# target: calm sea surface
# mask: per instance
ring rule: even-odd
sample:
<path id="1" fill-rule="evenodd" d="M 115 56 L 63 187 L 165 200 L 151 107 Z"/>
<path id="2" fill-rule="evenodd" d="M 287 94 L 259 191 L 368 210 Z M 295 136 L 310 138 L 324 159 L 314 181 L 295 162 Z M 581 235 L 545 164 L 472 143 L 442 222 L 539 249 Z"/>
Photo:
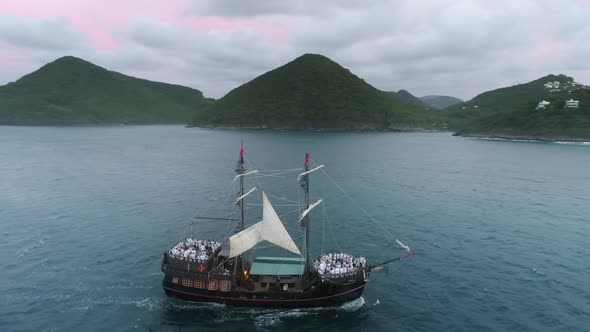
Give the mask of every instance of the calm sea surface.
<path id="1" fill-rule="evenodd" d="M 119 331 L 270 330 L 463 331 L 590 331 L 590 145 L 479 140 L 453 137 L 446 133 L 307 133 L 189 129 L 178 126 L 46 128 L 0 127 L 0 331 Z M 225 216 L 232 211 L 223 196 L 233 190 L 231 181 L 241 138 L 245 140 L 247 157 L 261 173 L 246 186 L 263 186 L 296 240 L 301 240 L 290 200 L 297 200 L 296 172 L 277 174 L 277 170 L 301 167 L 306 150 L 354 201 L 350 201 L 322 172 L 312 177 L 312 195 L 325 198 L 325 204 L 313 214 L 313 252 L 337 250 L 363 255 L 373 263 L 404 253 L 395 242 L 396 237 L 416 250 L 417 256 L 372 274 L 363 298 L 334 309 L 290 310 L 239 309 L 217 305 L 189 304 L 166 298 L 161 288 L 160 256 L 165 249 L 183 237 L 191 220 L 196 237 L 222 239 L 232 228 L 225 221 L 191 219 L 208 206 L 207 216 Z M 260 190 L 247 208 L 249 222 L 258 221 Z M 254 255 L 274 251 L 263 246 Z M 365 215 L 359 207 L 369 212 L 378 222 Z"/>

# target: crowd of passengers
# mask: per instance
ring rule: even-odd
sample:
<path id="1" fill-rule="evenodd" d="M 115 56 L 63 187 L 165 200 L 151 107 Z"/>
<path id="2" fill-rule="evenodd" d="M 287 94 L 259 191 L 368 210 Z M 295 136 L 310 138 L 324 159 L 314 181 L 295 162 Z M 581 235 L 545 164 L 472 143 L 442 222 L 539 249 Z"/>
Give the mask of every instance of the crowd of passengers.
<path id="1" fill-rule="evenodd" d="M 187 238 L 187 239 L 177 244 L 169 250 L 169 254 L 176 257 L 181 258 L 196 260 L 203 262 L 207 261 L 210 256 L 221 246 L 221 243 L 215 241 L 207 240 L 196 240 L 192 238 Z"/>
<path id="2" fill-rule="evenodd" d="M 336 277 L 341 276 L 341 275 L 353 273 L 366 266 L 366 258 L 359 256 L 355 257 L 351 255 L 343 253 L 330 253 L 321 255 L 318 259 L 314 260 L 313 267 L 321 276 Z"/>

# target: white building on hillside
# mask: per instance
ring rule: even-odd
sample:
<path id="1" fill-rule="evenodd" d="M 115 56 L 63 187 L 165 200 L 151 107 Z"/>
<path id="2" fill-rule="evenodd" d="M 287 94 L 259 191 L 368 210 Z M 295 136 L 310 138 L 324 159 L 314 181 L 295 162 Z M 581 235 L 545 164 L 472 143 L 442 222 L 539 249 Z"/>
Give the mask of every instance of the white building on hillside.
<path id="1" fill-rule="evenodd" d="M 545 109 L 548 104 L 549 106 L 550 102 L 548 101 L 543 100 L 539 102 L 536 108 L 537 110 L 540 109 Z"/>
<path id="2" fill-rule="evenodd" d="M 579 108 L 579 101 L 577 100 L 570 99 L 565 102 L 565 108 L 570 108 L 575 109 Z"/>

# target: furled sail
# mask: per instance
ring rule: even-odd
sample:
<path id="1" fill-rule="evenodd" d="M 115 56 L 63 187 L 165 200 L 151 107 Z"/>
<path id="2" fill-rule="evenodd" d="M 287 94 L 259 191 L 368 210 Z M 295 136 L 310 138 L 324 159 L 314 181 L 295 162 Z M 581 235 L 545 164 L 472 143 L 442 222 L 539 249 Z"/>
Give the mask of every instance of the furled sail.
<path id="1" fill-rule="evenodd" d="M 300 251 L 283 225 L 272 205 L 263 191 L 263 217 L 261 221 L 253 225 L 234 235 L 229 238 L 230 246 L 230 251 L 229 256 L 234 257 L 252 248 L 257 244 L 263 241 L 267 241 L 292 252 L 296 254 L 301 255 Z"/>
<path id="2" fill-rule="evenodd" d="M 237 204 L 243 199 L 253 192 L 258 188 L 255 187 L 253 188 L 246 193 L 238 197 L 234 203 L 235 204 Z"/>
<path id="3" fill-rule="evenodd" d="M 311 204 L 307 209 L 303 211 L 298 220 L 300 222 L 308 215 L 311 210 L 323 202 L 323 199 L 319 199 L 316 203 Z"/>

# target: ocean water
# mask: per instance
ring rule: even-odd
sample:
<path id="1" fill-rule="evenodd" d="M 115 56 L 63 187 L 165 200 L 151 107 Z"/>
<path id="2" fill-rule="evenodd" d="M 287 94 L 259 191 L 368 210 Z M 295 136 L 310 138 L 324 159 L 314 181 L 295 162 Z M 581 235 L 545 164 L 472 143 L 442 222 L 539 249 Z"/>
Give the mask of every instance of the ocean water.
<path id="1" fill-rule="evenodd" d="M 349 133 L 238 131 L 190 129 L 179 126 L 125 126 L 119 127 L 0 127 L 0 331 L 154 331 L 261 330 L 474 331 L 590 331 L 590 145 L 481 140 L 452 137 L 449 133 Z M 336 250 L 365 255 L 373 263 L 404 254 L 395 237 L 413 248 L 418 255 L 370 275 L 370 282 L 362 298 L 337 308 L 290 310 L 238 309 L 219 305 L 193 304 L 166 298 L 161 288 L 160 258 L 163 251 L 191 231 L 199 238 L 223 238 L 233 226 L 224 221 L 194 219 L 194 215 L 225 216 L 232 214 L 227 196 L 234 188 L 231 181 L 241 138 L 245 141 L 247 159 L 261 172 L 246 184 L 266 190 L 294 238 L 299 239 L 294 202 L 298 200 L 296 172 L 282 170 L 302 167 L 304 152 L 310 151 L 314 164 L 324 164 L 329 178 L 320 171 L 312 179 L 312 196 L 326 201 L 312 216 L 313 252 Z M 248 221 L 253 223 L 260 214 L 259 190 L 247 208 Z M 265 245 L 253 254 L 275 251 Z"/>

